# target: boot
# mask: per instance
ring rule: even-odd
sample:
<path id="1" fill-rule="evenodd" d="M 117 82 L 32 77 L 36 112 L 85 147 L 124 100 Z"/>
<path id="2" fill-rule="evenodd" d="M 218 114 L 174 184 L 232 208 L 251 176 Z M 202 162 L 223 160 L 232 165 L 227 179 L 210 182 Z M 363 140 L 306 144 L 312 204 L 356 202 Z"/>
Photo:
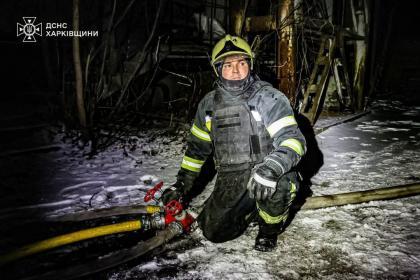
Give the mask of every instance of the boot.
<path id="1" fill-rule="evenodd" d="M 276 248 L 278 235 L 281 231 L 283 223 L 281 222 L 277 224 L 268 224 L 260 218 L 258 222 L 259 226 L 259 231 L 256 238 L 255 243 L 255 250 L 261 251 L 264 252 L 268 252 L 272 251 Z"/>

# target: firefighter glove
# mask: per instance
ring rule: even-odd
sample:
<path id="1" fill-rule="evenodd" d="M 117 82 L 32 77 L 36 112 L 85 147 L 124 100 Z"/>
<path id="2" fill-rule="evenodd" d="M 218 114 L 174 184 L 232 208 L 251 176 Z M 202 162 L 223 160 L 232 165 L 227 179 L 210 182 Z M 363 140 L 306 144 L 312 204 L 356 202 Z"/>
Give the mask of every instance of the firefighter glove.
<path id="1" fill-rule="evenodd" d="M 258 201 L 263 201 L 272 196 L 276 190 L 277 182 L 280 177 L 283 174 L 279 174 L 268 165 L 264 163 L 255 168 L 251 176 L 250 180 L 248 184 L 248 189 L 250 198 L 255 199 Z"/>
<path id="2" fill-rule="evenodd" d="M 177 186 L 178 182 L 177 182 L 169 188 L 165 190 L 162 194 L 162 195 L 161 199 L 164 205 L 168 204 L 170 201 L 175 200 L 180 200 L 182 196 L 182 193 L 178 190 Z"/>

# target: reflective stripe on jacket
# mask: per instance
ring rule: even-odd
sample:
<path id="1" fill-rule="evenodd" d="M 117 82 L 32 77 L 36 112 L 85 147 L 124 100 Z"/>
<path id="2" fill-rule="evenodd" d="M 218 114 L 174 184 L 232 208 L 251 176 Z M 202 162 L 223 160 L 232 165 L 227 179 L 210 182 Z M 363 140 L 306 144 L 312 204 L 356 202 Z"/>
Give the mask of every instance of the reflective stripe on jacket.
<path id="1" fill-rule="evenodd" d="M 202 164 L 213 151 L 218 149 L 217 144 L 224 141 L 230 142 L 235 141 L 235 137 L 241 138 L 241 149 L 246 153 L 252 150 L 252 141 L 248 141 L 248 146 L 244 146 L 247 138 L 256 133 L 259 138 L 258 141 L 266 154 L 269 150 L 270 159 L 274 159 L 281 167 L 285 173 L 295 166 L 306 151 L 306 144 L 305 139 L 298 127 L 289 101 L 282 93 L 265 82 L 256 80 L 247 91 L 238 96 L 233 95 L 221 88 L 209 93 L 200 101 L 188 141 L 188 147 L 184 156 L 188 157 L 187 163 L 192 161 L 192 165 L 183 164 L 182 168 L 198 173 Z M 219 139 L 226 127 L 240 127 L 235 119 L 242 122 L 250 132 L 244 137 L 237 136 L 230 134 L 222 139 Z M 223 112 L 229 115 L 230 108 L 233 113 L 228 121 L 224 123 L 218 119 L 218 124 L 214 126 L 216 109 Z M 251 118 L 252 122 L 260 128 L 255 131 L 241 119 L 246 117 Z M 216 108 L 215 99 L 216 92 L 221 96 L 223 103 Z M 224 159 L 216 154 L 216 163 L 225 164 L 229 155 Z M 236 107 L 243 103 L 247 106 L 247 116 L 244 115 L 244 111 Z M 236 148 L 230 149 L 226 146 L 220 152 L 233 153 Z M 247 160 L 241 155 L 232 162 L 237 163 Z M 253 163 L 260 162 L 261 158 L 251 157 Z M 265 147 L 268 142 L 272 149 Z M 229 133 L 235 132 L 233 128 Z M 227 104 L 225 109 L 223 104 Z"/>

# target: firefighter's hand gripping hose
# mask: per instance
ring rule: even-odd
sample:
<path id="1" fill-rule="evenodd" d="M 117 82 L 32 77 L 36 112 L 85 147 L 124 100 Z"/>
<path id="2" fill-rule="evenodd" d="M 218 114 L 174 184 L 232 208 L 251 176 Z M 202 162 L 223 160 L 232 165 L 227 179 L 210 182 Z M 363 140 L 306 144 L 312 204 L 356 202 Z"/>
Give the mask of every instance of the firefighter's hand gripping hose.
<path id="1" fill-rule="evenodd" d="M 172 200 L 165 207 L 165 212 L 156 211 L 150 215 L 143 215 L 139 219 L 108 225 L 82 230 L 58 236 L 24 246 L 4 255 L 0 256 L 0 266 L 19 259 L 25 257 L 66 245 L 85 240 L 107 235 L 126 232 L 134 231 L 142 229 L 147 230 L 155 229 L 156 230 L 161 230 L 167 227 L 171 224 L 177 224 L 180 229 L 179 232 L 190 232 L 193 223 L 195 219 L 193 213 L 184 209 L 180 201 Z M 149 190 L 144 198 L 145 202 L 153 200 L 159 204 L 162 191 L 163 181 L 153 188 Z"/>

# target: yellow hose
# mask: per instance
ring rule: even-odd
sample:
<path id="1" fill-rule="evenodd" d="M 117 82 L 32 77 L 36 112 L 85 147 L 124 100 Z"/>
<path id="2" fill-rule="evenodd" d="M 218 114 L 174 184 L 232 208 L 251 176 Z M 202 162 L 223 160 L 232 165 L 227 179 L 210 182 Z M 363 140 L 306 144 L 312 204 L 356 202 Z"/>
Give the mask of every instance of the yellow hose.
<path id="1" fill-rule="evenodd" d="M 158 206 L 154 205 L 137 205 L 133 206 L 119 206 L 108 208 L 97 209 L 92 211 L 79 212 L 66 214 L 56 217 L 48 217 L 47 220 L 50 221 L 56 221 L 60 222 L 67 221 L 82 221 L 108 217 L 112 216 L 127 215 L 134 214 L 132 215 L 143 214 L 153 214 L 159 212 L 163 212 L 163 207 Z"/>
<path id="2" fill-rule="evenodd" d="M 152 214 L 158 212 L 160 212 L 162 209 L 162 207 L 153 205 L 150 205 L 146 206 L 146 211 L 148 214 Z"/>
<path id="3" fill-rule="evenodd" d="M 135 220 L 109 225 L 101 226 L 89 229 L 82 230 L 58 236 L 21 247 L 10 253 L 2 256 L 0 256 L 0 265 L 31 255 L 51 249 L 76 242 L 93 238 L 112 234 L 132 231 L 139 230 L 142 226 L 140 220 Z"/>

